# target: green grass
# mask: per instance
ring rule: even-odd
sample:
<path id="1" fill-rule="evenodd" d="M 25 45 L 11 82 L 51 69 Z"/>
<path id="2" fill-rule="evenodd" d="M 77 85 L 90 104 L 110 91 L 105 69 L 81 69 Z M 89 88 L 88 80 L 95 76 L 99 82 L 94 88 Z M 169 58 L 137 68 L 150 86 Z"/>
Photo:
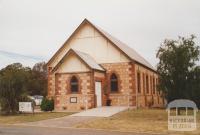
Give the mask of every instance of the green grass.
<path id="1" fill-rule="evenodd" d="M 200 135 L 200 129 L 198 126 L 198 130 L 197 130 L 193 132 L 184 132 L 186 133 L 174 132 L 168 131 L 167 126 L 167 113 L 165 110 L 157 109 L 139 109 L 137 110 L 130 110 L 122 112 L 113 116 L 109 118 L 99 118 L 95 120 L 90 121 L 80 124 L 76 125 L 77 128 L 93 128 L 98 129 L 115 130 L 126 131 L 141 132 L 160 133 L 173 134 L 173 135 L 177 134 L 192 135 Z M 197 118 L 198 123 L 200 120 L 200 113 L 198 113 Z"/>
<path id="2" fill-rule="evenodd" d="M 56 118 L 61 117 L 67 116 L 73 114 L 70 112 L 44 112 L 40 113 L 35 113 L 34 115 L 32 114 L 21 114 L 9 116 L 4 116 L 0 115 L 0 124 L 13 124 L 20 123 L 31 122 L 43 120 Z"/>

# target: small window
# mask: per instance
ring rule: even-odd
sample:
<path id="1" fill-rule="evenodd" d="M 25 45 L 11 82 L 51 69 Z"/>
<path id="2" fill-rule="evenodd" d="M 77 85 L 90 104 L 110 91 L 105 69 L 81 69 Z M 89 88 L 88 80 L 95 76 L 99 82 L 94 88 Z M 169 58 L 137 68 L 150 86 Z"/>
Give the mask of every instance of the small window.
<path id="1" fill-rule="evenodd" d="M 74 75 L 71 79 L 70 83 L 71 89 L 71 93 L 77 93 L 78 91 L 78 80 Z"/>
<path id="2" fill-rule="evenodd" d="M 143 72 L 143 91 L 145 94 L 145 74 Z"/>
<path id="3" fill-rule="evenodd" d="M 156 88 L 155 90 L 156 85 L 155 82 L 155 78 L 153 76 L 153 94 L 155 94 Z"/>
<path id="4" fill-rule="evenodd" d="M 146 90 L 148 94 L 149 92 L 149 79 L 147 74 L 146 76 Z"/>
<path id="5" fill-rule="evenodd" d="M 150 94 L 152 94 L 153 88 L 152 76 L 150 76 Z"/>
<path id="6" fill-rule="evenodd" d="M 116 75 L 114 74 L 112 74 L 110 78 L 110 82 L 111 92 L 117 92 L 118 90 L 118 79 Z"/>
<path id="7" fill-rule="evenodd" d="M 138 71 L 137 76 L 137 83 L 138 93 L 141 93 L 141 88 L 140 77 L 140 73 Z"/>
<path id="8" fill-rule="evenodd" d="M 160 90 L 158 88 L 158 82 L 159 84 L 158 79 L 157 77 L 156 82 L 156 89 L 158 96 L 160 94 Z"/>

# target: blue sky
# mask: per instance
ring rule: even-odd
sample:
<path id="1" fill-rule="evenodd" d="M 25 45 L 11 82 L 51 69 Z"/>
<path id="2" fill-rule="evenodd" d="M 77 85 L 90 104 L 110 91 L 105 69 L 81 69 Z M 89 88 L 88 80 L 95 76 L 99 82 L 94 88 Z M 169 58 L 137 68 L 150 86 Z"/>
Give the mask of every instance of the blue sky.
<path id="1" fill-rule="evenodd" d="M 188 36 L 194 33 L 197 37 L 196 43 L 200 43 L 200 0 L 83 0 L 14 0 L 0 0 L 0 51 L 0 68 L 4 67 L 8 64 L 15 62 L 20 62 L 27 66 L 32 66 L 35 62 L 42 61 L 47 61 L 51 57 L 70 35 L 85 17 L 95 24 L 127 44 L 138 52 L 154 66 L 155 66 L 158 61 L 155 56 L 161 42 L 166 38 L 175 39 L 179 36 Z"/>

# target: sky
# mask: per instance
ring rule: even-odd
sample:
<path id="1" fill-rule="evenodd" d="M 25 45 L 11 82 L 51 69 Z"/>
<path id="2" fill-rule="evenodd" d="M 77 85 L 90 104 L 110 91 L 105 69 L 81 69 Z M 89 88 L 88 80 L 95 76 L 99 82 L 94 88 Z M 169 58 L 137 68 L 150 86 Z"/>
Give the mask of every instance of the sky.
<path id="1" fill-rule="evenodd" d="M 158 63 L 158 59 L 156 59 L 156 52 L 164 39 L 176 39 L 180 36 L 188 36 L 194 33 L 197 37 L 196 42 L 200 46 L 200 0 L 0 0 L 0 68 L 5 67 L 5 66 L 14 62 L 20 62 L 26 66 L 33 66 L 35 62 L 44 61 L 48 61 L 52 56 L 61 46 L 81 22 L 86 18 L 112 35 L 136 50 L 140 54 L 154 66 Z"/>

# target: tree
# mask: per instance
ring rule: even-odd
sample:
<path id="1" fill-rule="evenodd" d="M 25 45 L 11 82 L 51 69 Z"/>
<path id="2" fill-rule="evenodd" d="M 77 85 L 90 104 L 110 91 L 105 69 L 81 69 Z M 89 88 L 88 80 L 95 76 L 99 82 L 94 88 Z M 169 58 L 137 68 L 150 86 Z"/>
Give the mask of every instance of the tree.
<path id="1" fill-rule="evenodd" d="M 181 98 L 195 100 L 200 97 L 200 77 L 200 68 L 197 64 L 200 54 L 200 47 L 196 45 L 194 41 L 195 37 L 196 36 L 192 35 L 189 38 L 179 37 L 178 40 L 170 40 L 166 39 L 161 45 L 157 53 L 157 58 L 159 58 L 159 62 L 157 68 L 157 70 L 160 76 L 159 80 L 160 82 L 159 88 L 162 90 L 165 96 L 168 101 L 169 102 L 175 99 L 179 99 Z"/>
<path id="2" fill-rule="evenodd" d="M 13 114 L 17 112 L 18 108 L 18 102 L 23 100 L 24 99 L 25 99 L 27 93 L 26 88 L 27 81 L 29 77 L 29 74 L 31 70 L 30 68 L 24 67 L 19 63 L 16 63 L 9 65 L 5 68 L 1 70 L 0 71 L 0 102 L 2 111 L 3 111 L 7 114 L 11 113 Z"/>
<path id="3" fill-rule="evenodd" d="M 188 79 L 187 88 L 185 89 L 189 90 L 188 95 L 189 93 L 189 97 L 191 97 L 191 98 L 198 106 L 200 109 L 200 66 L 198 66 L 194 68 L 195 69 L 191 71 L 188 77 Z"/>
<path id="4" fill-rule="evenodd" d="M 40 63 L 36 63 L 33 67 L 31 73 L 31 77 L 29 78 L 28 85 L 28 90 L 30 95 L 41 95 L 46 96 L 47 94 L 47 70 L 45 62 L 38 62 Z"/>
<path id="5" fill-rule="evenodd" d="M 3 111 L 8 114 L 11 113 L 16 113 L 18 110 L 18 102 L 21 101 L 29 101 L 29 100 L 26 95 L 41 95 L 46 96 L 47 90 L 47 73 L 46 66 L 45 62 L 42 62 L 35 64 L 33 68 L 32 69 L 28 67 L 23 67 L 21 63 L 16 63 L 9 65 L 1 70 L 0 71 L 0 104 Z"/>

